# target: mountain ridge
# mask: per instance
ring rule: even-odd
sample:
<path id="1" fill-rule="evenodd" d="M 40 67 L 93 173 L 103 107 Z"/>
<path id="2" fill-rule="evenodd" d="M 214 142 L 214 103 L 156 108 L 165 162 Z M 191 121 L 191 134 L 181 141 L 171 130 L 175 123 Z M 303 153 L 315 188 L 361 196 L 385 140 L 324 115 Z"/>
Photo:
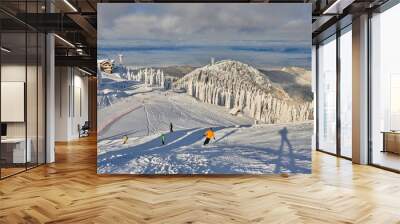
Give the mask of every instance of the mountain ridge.
<path id="1" fill-rule="evenodd" d="M 174 88 L 186 90 L 187 94 L 203 102 L 224 106 L 229 109 L 234 109 L 244 113 L 257 120 L 267 123 L 290 122 L 308 120 L 312 118 L 312 103 L 297 100 L 289 96 L 284 89 L 274 85 L 268 77 L 257 69 L 247 64 L 238 61 L 228 60 L 221 61 L 198 68 L 191 72 L 174 83 Z"/>

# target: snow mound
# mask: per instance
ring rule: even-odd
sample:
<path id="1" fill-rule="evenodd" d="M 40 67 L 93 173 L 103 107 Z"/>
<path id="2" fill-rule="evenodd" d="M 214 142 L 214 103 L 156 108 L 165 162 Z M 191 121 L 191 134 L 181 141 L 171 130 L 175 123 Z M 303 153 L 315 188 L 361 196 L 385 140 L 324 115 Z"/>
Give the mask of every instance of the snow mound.
<path id="1" fill-rule="evenodd" d="M 224 79 L 231 79 L 236 80 L 240 82 L 246 82 L 246 83 L 259 86 L 259 88 L 267 90 L 271 90 L 271 82 L 259 71 L 255 68 L 247 64 L 238 61 L 228 60 L 224 60 L 214 63 L 216 64 L 206 66 L 200 69 L 204 71 L 215 71 L 210 73 L 213 75 L 217 75 L 220 79 L 222 75 Z"/>
<path id="2" fill-rule="evenodd" d="M 234 108 L 232 109 L 228 112 L 232 115 L 236 115 L 235 116 L 239 114 L 241 112 L 239 108 Z"/>

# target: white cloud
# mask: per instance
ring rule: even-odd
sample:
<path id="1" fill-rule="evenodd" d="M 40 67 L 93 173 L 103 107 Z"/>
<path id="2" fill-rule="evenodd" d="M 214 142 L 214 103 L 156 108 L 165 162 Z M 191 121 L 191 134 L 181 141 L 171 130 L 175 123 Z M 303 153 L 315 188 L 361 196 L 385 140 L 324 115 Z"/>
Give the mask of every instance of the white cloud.
<path id="1" fill-rule="evenodd" d="M 309 67 L 310 63 L 310 55 L 301 50 L 311 48 L 311 4 L 297 4 L 233 3 L 169 4 L 150 3 L 142 4 L 129 4 L 101 3 L 98 12 L 98 46 L 101 54 L 118 54 L 122 51 L 132 65 L 161 65 L 183 64 L 200 65 L 208 62 L 210 57 L 214 57 L 218 59 L 235 59 L 261 67 L 291 65 Z M 178 50 L 173 48 L 178 46 Z"/>
<path id="2" fill-rule="evenodd" d="M 235 40 L 296 40 L 301 41 L 308 40 L 311 27 L 311 12 L 307 4 L 102 4 L 99 16 L 99 34 L 101 40 L 135 39 L 162 40 L 204 41 Z M 119 9 L 120 13 L 116 13 Z"/>

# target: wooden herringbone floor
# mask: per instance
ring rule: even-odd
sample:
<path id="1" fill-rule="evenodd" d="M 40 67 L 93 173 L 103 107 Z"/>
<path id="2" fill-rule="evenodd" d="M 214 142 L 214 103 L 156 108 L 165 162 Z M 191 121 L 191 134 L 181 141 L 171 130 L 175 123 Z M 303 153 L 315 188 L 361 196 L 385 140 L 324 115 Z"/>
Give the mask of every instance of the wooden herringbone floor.
<path id="1" fill-rule="evenodd" d="M 93 137 L 81 141 L 57 146 L 57 160 L 55 164 L 40 167 L 10 178 L 0 181 L 0 223 L 165 223 L 316 223 L 400 223 L 400 175 L 367 166 L 352 165 L 349 161 L 316 152 L 313 155 L 313 175 L 277 176 L 255 176 L 169 177 L 109 176 L 97 176 L 96 171 L 96 143 Z"/>

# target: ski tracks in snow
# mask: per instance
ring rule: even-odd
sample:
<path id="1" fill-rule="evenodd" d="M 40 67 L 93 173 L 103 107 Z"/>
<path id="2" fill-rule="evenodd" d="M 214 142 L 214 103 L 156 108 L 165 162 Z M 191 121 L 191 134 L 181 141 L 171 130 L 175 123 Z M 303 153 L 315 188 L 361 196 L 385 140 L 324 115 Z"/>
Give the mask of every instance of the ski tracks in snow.
<path id="1" fill-rule="evenodd" d="M 181 142 L 181 143 L 185 141 L 183 140 L 187 138 L 190 136 L 195 132 L 197 132 L 203 130 L 204 133 L 205 129 L 206 128 L 196 128 L 198 129 L 194 129 L 191 131 L 186 132 L 186 134 L 181 137 L 178 138 L 164 145 L 159 146 L 148 149 L 148 151 L 154 151 L 158 149 L 161 149 L 170 147 L 170 146 L 178 143 Z"/>
<path id="2" fill-rule="evenodd" d="M 190 107 L 190 105 L 180 105 L 177 101 L 173 100 L 169 95 L 167 99 L 172 107 L 174 109 L 179 112 L 182 118 L 189 118 L 183 120 L 191 120 L 197 122 L 198 122 L 199 125 L 204 126 L 204 125 L 211 126 L 215 126 L 215 124 L 221 123 L 221 120 L 215 119 L 219 116 L 218 115 L 213 113 L 210 113 L 210 111 L 195 111 L 198 113 L 193 115 L 193 111 L 188 111 L 186 107 Z M 224 119 L 224 123 L 225 121 L 231 125 L 235 125 L 235 123 L 227 119 Z M 199 119 L 202 117 L 204 119 Z"/>
<path id="3" fill-rule="evenodd" d="M 146 122 L 147 132 L 147 136 L 151 135 L 150 134 L 150 125 L 149 114 L 147 110 L 146 106 L 144 102 L 144 101 L 143 99 L 142 104 L 144 109 Z"/>

